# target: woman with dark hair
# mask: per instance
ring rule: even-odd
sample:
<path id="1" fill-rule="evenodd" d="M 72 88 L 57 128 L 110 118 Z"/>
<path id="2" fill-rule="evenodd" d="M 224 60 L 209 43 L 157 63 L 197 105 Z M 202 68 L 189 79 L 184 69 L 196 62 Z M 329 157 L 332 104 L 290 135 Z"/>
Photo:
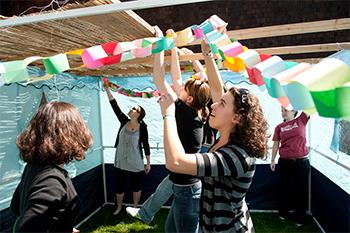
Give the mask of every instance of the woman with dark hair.
<path id="1" fill-rule="evenodd" d="M 298 112 L 292 109 L 290 105 L 286 108 L 282 107 L 281 110 L 283 122 L 276 126 L 273 138 L 273 143 L 271 163 L 271 170 L 275 172 L 275 159 L 278 151 L 280 156 L 278 162 L 278 169 L 280 180 L 279 209 L 279 216 L 282 220 L 287 217 L 291 217 L 296 222 L 297 226 L 301 226 L 307 220 L 307 216 L 306 212 L 308 207 L 307 203 L 308 183 L 310 168 L 310 163 L 308 157 L 308 148 L 306 144 L 306 127 L 309 117 L 303 111 L 298 117 Z M 295 211 L 293 215 L 289 215 L 289 207 L 294 204 L 295 208 Z"/>
<path id="2" fill-rule="evenodd" d="M 144 109 L 140 106 L 136 106 L 130 109 L 127 115 L 123 113 L 110 91 L 110 87 L 105 84 L 104 86 L 109 100 L 113 110 L 117 117 L 120 123 L 120 127 L 117 136 L 115 144 L 116 149 L 114 165 L 116 169 L 117 181 L 118 183 L 116 187 L 116 207 L 113 215 L 119 214 L 122 209 L 123 200 L 125 191 L 128 184 L 126 182 L 130 181 L 133 193 L 133 206 L 136 208 L 141 197 L 142 183 L 144 173 L 149 173 L 150 169 L 150 151 L 148 139 L 148 132 L 146 123 L 143 120 L 146 114 Z M 144 166 L 142 147 L 147 158 L 147 164 Z"/>
<path id="3" fill-rule="evenodd" d="M 177 129 L 179 133 L 181 142 L 183 146 L 188 153 L 194 153 L 200 151 L 203 134 L 203 126 L 209 112 L 206 105 L 210 97 L 209 87 L 205 79 L 200 80 L 190 79 L 183 85 L 181 77 L 181 73 L 178 54 L 180 51 L 175 46 L 171 53 L 171 74 L 174 91 L 170 86 L 165 77 L 164 51 L 154 55 L 154 66 L 153 81 L 161 94 L 168 93 L 176 99 L 176 120 L 179 126 Z M 159 203 L 163 204 L 172 194 L 174 194 L 171 208 L 166 221 L 165 228 L 165 232 L 198 232 L 199 221 L 199 201 L 201 189 L 201 181 L 196 177 L 172 172 L 158 186 L 155 194 L 145 202 L 141 209 L 135 209 L 127 208 L 127 212 L 133 216 L 141 219 L 146 222 L 150 222 L 160 207 Z M 163 37 L 162 31 L 157 27 L 155 27 L 156 36 Z M 202 65 L 197 61 L 193 61 L 195 68 Z M 168 35 L 175 34 L 174 30 L 167 30 Z"/>
<path id="4" fill-rule="evenodd" d="M 81 160 L 85 158 L 85 152 L 92 146 L 92 136 L 88 128 L 79 112 L 73 105 L 63 102 L 50 102 L 41 106 L 31 120 L 28 126 L 17 138 L 16 143 L 19 149 L 21 159 L 27 163 L 24 170 L 21 181 L 16 189 L 11 202 L 11 209 L 18 217 L 13 228 L 14 232 L 72 232 L 74 222 L 78 213 L 78 197 L 74 187 L 66 171 L 63 166 L 73 160 Z"/>
<path id="5" fill-rule="evenodd" d="M 182 83 L 179 59 L 178 55 L 191 54 L 194 52 L 184 48 L 180 50 L 174 46 L 171 52 L 171 75 L 174 91 L 170 87 L 164 77 L 165 73 L 163 65 L 164 53 L 155 54 L 154 73 L 154 81 L 158 89 L 162 93 L 171 93 L 178 98 L 176 101 L 176 119 L 179 125 L 178 129 L 181 141 L 186 151 L 190 153 L 198 152 L 202 148 L 203 132 L 203 128 L 209 113 L 207 106 L 210 96 L 209 87 L 206 78 L 198 79 L 191 78 L 184 83 Z M 162 180 L 155 191 L 143 204 L 141 208 L 126 207 L 126 212 L 132 216 L 139 219 L 148 224 L 152 221 L 155 215 L 175 192 L 174 200 L 166 222 L 166 232 L 197 232 L 199 223 L 199 200 L 201 188 L 201 184 L 198 178 L 181 174 L 171 173 Z M 196 73 L 203 71 L 203 67 L 199 61 L 193 59 L 192 64 Z M 167 35 L 175 35 L 174 30 L 167 30 Z M 158 36 L 162 36 L 162 32 L 157 27 L 156 31 Z"/>
<path id="6" fill-rule="evenodd" d="M 200 177 L 202 181 L 201 208 L 201 227 L 204 232 L 252 232 L 253 228 L 245 202 L 245 196 L 250 186 L 255 170 L 255 158 L 264 158 L 267 153 L 267 130 L 268 126 L 258 99 L 246 89 L 231 88 L 228 92 L 224 93 L 223 86 L 215 61 L 210 53 L 210 47 L 202 42 L 202 51 L 207 69 L 207 74 L 213 101 L 212 110 L 209 119 L 209 126 L 219 131 L 220 137 L 214 144 L 207 153 L 186 153 L 182 145 L 177 132 L 177 123 L 174 116 L 175 112 L 174 100 L 171 95 L 165 94 L 159 100 L 164 120 L 164 143 L 166 159 L 166 166 L 170 171 Z"/>

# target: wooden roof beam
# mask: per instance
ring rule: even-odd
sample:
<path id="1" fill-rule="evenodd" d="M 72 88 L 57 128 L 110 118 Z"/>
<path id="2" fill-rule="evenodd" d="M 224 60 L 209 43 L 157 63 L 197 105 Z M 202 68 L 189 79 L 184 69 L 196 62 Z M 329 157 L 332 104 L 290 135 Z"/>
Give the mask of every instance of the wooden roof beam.
<path id="1" fill-rule="evenodd" d="M 336 51 L 344 49 L 350 49 L 350 42 L 342 42 L 340 43 L 336 43 L 318 44 L 310 45 L 288 46 L 280 47 L 262 48 L 253 49 L 260 53 L 271 54 L 275 55 L 298 54 L 308 53 Z M 149 64 L 153 63 L 153 57 L 147 57 L 143 58 L 139 58 L 122 63 L 123 65 L 140 64 Z M 196 54 L 180 55 L 179 58 L 180 61 L 203 60 L 204 58 L 201 53 L 194 53 Z M 165 56 L 164 63 L 171 63 L 171 56 Z"/>
<path id="2" fill-rule="evenodd" d="M 243 40 L 261 38 L 292 35 L 322 32 L 344 30 L 350 29 L 350 18 L 341 18 L 339 19 L 325 20 L 319 21 L 300 23 L 289 24 L 270 26 L 253 28 L 234 30 L 227 31 L 227 35 L 231 38 L 238 40 Z M 190 44 L 193 45 L 200 44 L 199 39 Z"/>
<path id="3" fill-rule="evenodd" d="M 317 44 L 309 45 L 288 46 L 280 47 L 260 48 L 253 49 L 260 53 L 271 54 L 275 55 L 288 54 L 295 54 L 308 53 L 323 52 L 327 52 L 340 50 L 345 49 L 350 49 L 350 42 L 342 42 L 338 43 Z"/>

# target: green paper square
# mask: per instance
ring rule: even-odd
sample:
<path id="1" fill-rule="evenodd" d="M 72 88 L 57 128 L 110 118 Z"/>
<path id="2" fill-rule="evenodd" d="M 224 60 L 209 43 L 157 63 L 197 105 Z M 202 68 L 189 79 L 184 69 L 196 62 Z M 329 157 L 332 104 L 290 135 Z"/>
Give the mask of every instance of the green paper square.
<path id="1" fill-rule="evenodd" d="M 43 63 L 48 74 L 57 74 L 65 71 L 69 69 L 70 68 L 66 54 L 59 54 L 51 57 L 47 57 L 43 59 Z"/>

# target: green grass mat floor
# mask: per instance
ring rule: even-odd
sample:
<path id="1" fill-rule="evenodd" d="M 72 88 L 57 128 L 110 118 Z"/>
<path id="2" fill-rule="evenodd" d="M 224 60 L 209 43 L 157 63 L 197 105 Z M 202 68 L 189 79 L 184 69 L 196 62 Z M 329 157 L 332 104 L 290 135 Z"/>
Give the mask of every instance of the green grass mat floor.
<path id="1" fill-rule="evenodd" d="M 125 211 L 125 207 L 119 215 L 115 216 L 112 215 L 113 210 L 113 206 L 105 206 L 78 228 L 82 232 L 105 233 L 114 232 L 118 233 L 139 232 L 164 232 L 164 224 L 168 213 L 168 209 L 162 209 L 155 217 L 154 221 L 149 225 L 145 224 L 140 221 L 128 216 Z M 310 216 L 308 223 L 298 228 L 291 220 L 279 220 L 277 213 L 251 213 L 254 226 L 257 233 L 267 232 L 268 233 L 276 232 L 283 233 L 301 232 L 310 233 L 321 233 L 321 231 Z"/>

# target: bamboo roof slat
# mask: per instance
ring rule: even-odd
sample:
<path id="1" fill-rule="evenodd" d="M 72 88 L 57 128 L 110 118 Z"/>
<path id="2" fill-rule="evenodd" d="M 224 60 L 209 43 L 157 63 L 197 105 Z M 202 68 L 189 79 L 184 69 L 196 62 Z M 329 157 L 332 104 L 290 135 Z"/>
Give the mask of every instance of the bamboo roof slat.
<path id="1" fill-rule="evenodd" d="M 31 56 L 52 56 L 61 53 L 73 50 L 86 48 L 103 43 L 114 41 L 124 42 L 147 37 L 152 37 L 154 31 L 152 26 L 132 11 L 127 11 L 119 12 L 102 15 L 96 15 L 63 20 L 47 21 L 28 25 L 24 25 L 1 29 L 0 38 L 0 60 L 4 61 L 21 60 Z M 109 4 L 115 2 L 115 0 L 92 0 L 84 3 L 75 3 L 69 4 L 56 11 L 59 11 L 103 4 Z M 69 61 L 71 67 L 77 67 L 81 65 L 81 59 L 77 57 L 70 57 Z M 96 72 L 92 72 L 88 69 L 83 69 L 79 71 L 73 71 L 81 75 L 90 75 Z M 119 71 L 118 64 L 107 67 L 110 71 L 114 66 Z M 107 68 L 101 67 L 99 71 L 101 75 Z"/>

